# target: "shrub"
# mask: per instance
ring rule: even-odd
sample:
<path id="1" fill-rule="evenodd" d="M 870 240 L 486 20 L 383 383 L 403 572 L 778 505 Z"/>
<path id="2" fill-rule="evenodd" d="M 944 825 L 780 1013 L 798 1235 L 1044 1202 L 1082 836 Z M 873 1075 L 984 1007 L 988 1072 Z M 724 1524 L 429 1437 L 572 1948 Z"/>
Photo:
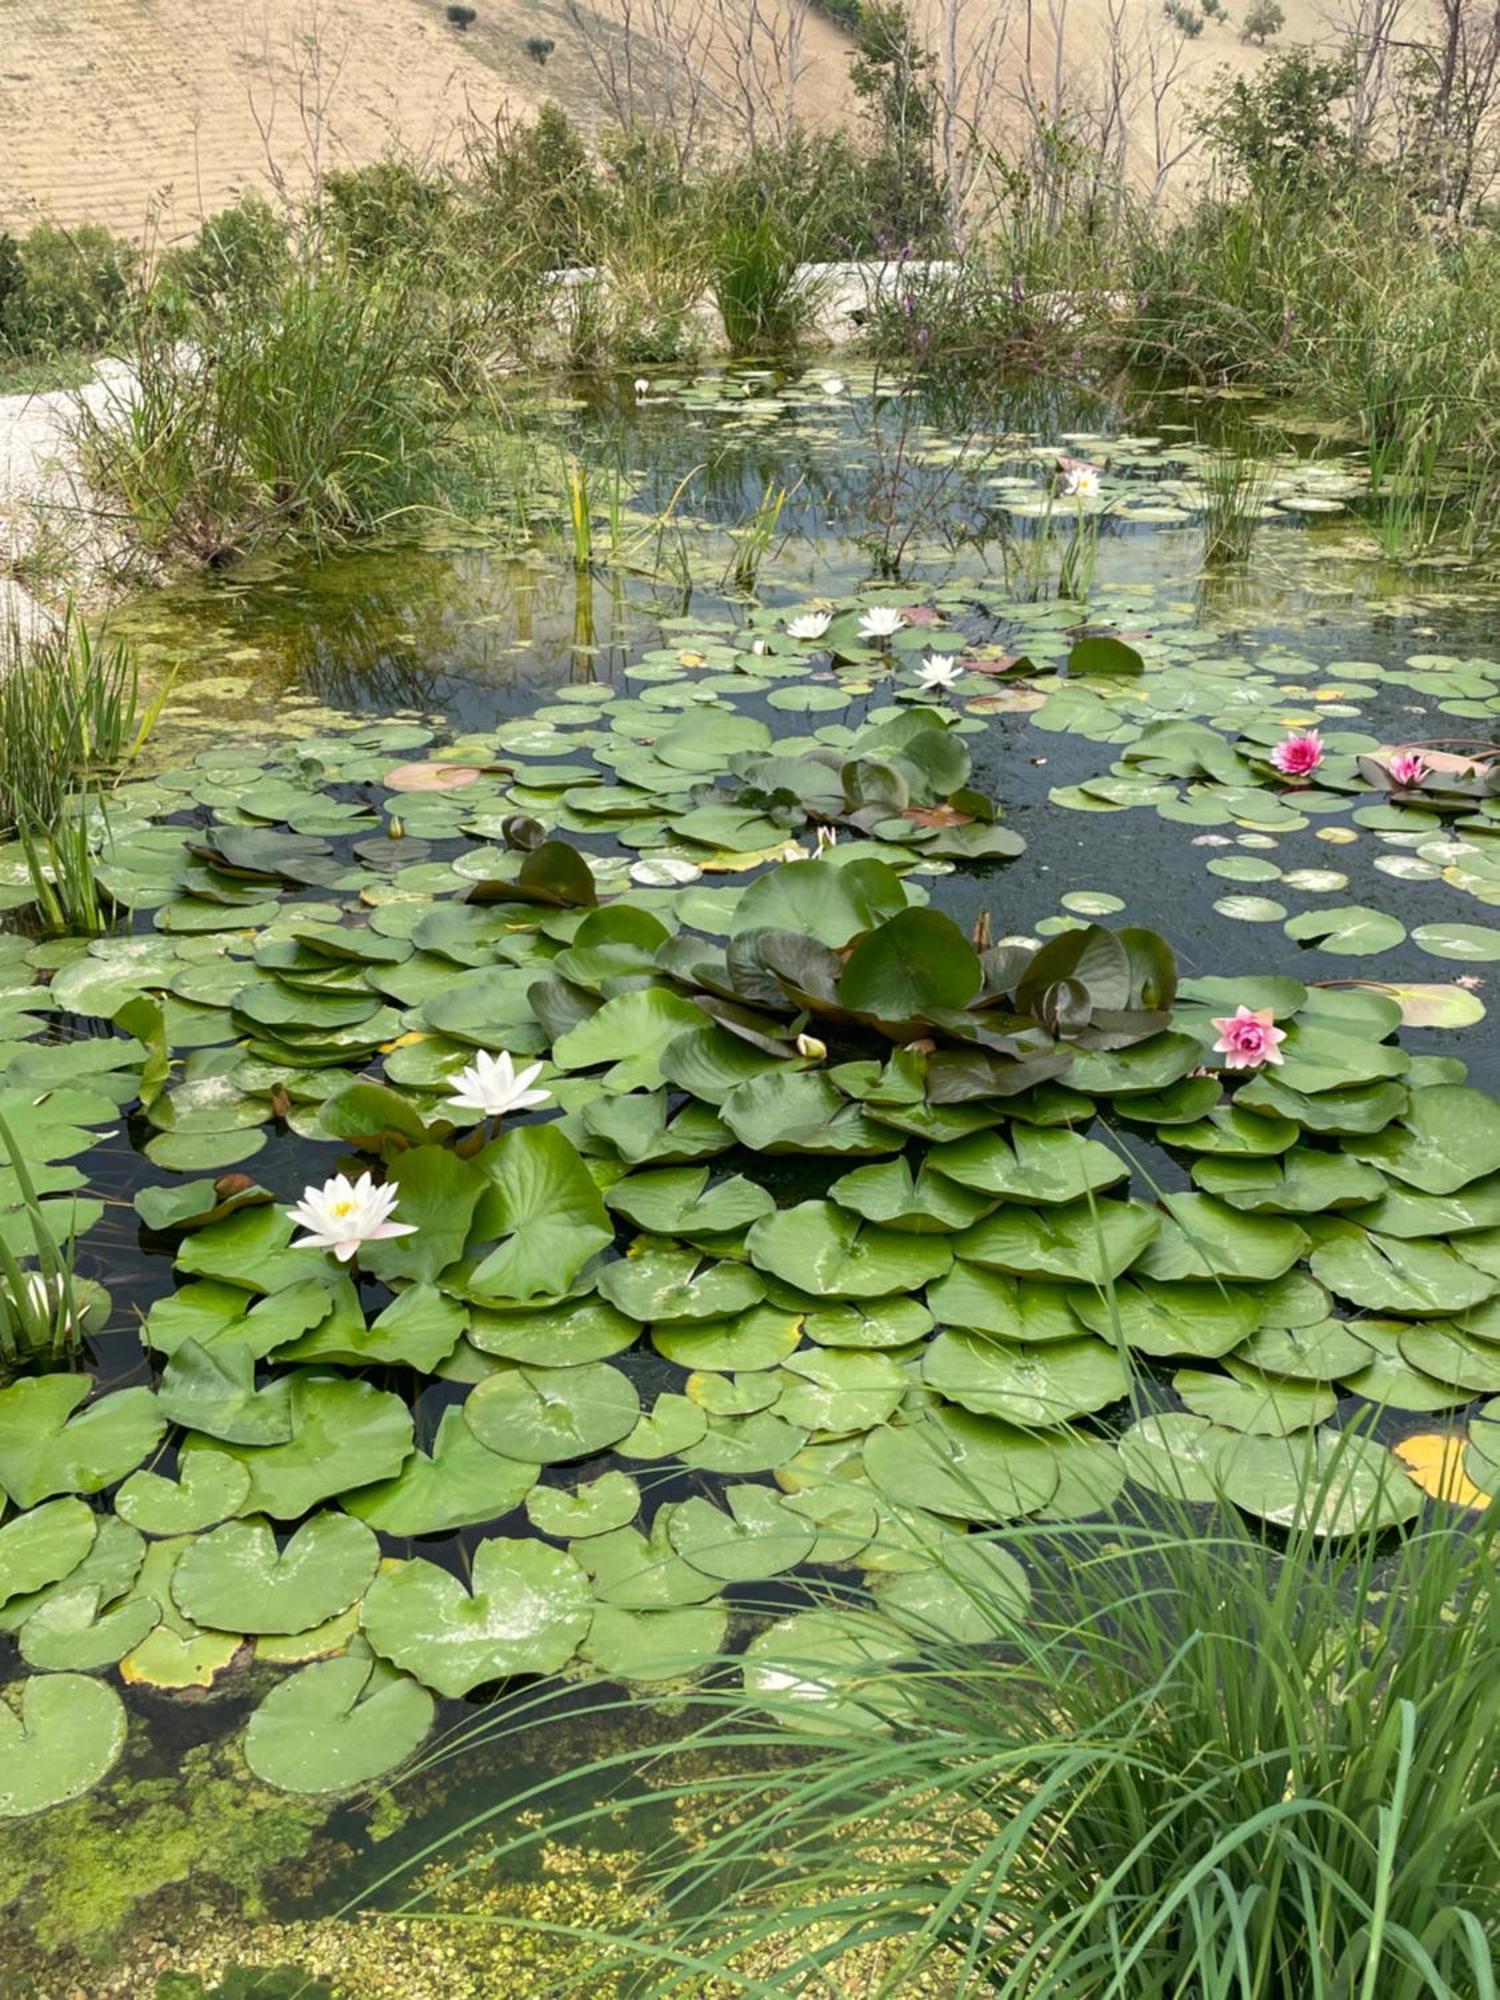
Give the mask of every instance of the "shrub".
<path id="1" fill-rule="evenodd" d="M 1204 24 L 1204 16 L 1179 0 L 1167 0 L 1163 10 L 1166 18 L 1187 38 L 1196 38 L 1201 34 Z"/>
<path id="2" fill-rule="evenodd" d="M 556 44 L 554 40 L 546 37 L 534 36 L 525 39 L 522 44 L 524 53 L 540 66 L 544 66 L 551 53 L 555 50 Z"/>
<path id="3" fill-rule="evenodd" d="M 1263 47 L 1268 40 L 1280 32 L 1285 23 L 1285 12 L 1276 0 L 1252 0 L 1242 23 L 1242 38 Z"/>
<path id="4" fill-rule="evenodd" d="M 163 302 L 175 291 L 186 301 L 200 302 L 242 290 L 257 290 L 274 284 L 290 256 L 286 226 L 262 197 L 250 192 L 233 205 L 207 220 L 194 241 L 173 247 L 162 256 L 155 276 Z"/>
<path id="5" fill-rule="evenodd" d="M 357 169 L 331 171 L 323 181 L 324 208 L 321 219 L 330 242 L 356 265 L 375 266 L 397 259 L 423 255 L 429 248 L 450 204 L 450 191 L 444 183 L 423 175 L 406 161 L 390 157 Z"/>
<path id="6" fill-rule="evenodd" d="M 40 224 L 18 243 L 20 282 L 15 284 L 15 260 L 9 259 L 11 282 L 0 302 L 0 335 L 15 351 L 26 352 L 98 347 L 119 332 L 125 318 L 131 282 L 139 262 L 136 250 L 101 226 L 87 225 L 70 230 Z"/>

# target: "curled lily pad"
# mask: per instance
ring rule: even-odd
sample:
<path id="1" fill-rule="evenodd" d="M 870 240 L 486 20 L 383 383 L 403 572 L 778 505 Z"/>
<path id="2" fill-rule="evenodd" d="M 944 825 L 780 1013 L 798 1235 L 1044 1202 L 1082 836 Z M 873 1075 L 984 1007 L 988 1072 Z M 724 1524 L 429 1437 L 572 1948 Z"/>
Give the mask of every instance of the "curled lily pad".
<path id="1" fill-rule="evenodd" d="M 419 1559 L 379 1575 L 366 1594 L 362 1626 L 376 1652 L 439 1693 L 454 1698 L 483 1683 L 516 1673 L 545 1674 L 561 1668 L 573 1655 L 587 1631 L 591 1616 L 587 1576 L 570 1556 L 539 1542 L 493 1537 L 478 1543 L 473 1556 L 472 1593 L 454 1575 Z"/>
<path id="2" fill-rule="evenodd" d="M 118 1759 L 126 1740 L 126 1716 L 119 1694 L 103 1683 L 83 1675 L 65 1673 L 35 1675 L 0 1694 L 0 1818 L 21 1818 L 80 1796 L 98 1784 Z"/>
<path id="3" fill-rule="evenodd" d="M 271 1690 L 250 1720 L 245 1737 L 245 1760 L 257 1777 L 279 1789 L 300 1793 L 327 1794 L 353 1790 L 387 1774 L 414 1753 L 430 1730 L 436 1708 L 431 1695 L 416 1681 L 372 1659 L 352 1653 L 347 1657 L 310 1664 Z"/>

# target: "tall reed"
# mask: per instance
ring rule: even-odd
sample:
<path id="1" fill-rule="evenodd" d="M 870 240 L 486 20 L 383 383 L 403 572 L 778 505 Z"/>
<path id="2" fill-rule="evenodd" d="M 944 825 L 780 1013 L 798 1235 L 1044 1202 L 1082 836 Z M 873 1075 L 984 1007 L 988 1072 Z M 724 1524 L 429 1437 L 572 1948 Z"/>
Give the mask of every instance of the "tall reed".
<path id="1" fill-rule="evenodd" d="M 1098 1522 L 1016 1525 L 996 1540 L 1031 1576 L 1031 1601 L 976 1560 L 973 1536 L 932 1550 L 988 1644 L 947 1637 L 954 1615 L 899 1633 L 867 1612 L 868 1654 L 859 1663 L 854 1616 L 841 1665 L 813 1639 L 789 1643 L 750 1697 L 726 1685 L 621 1704 L 623 1749 L 479 1814 L 437 1849 L 448 1862 L 401 1911 L 482 1909 L 487 1869 L 511 1872 L 545 1847 L 642 1825 L 637 1922 L 621 1929 L 558 1926 L 584 1963 L 547 1990 L 644 1996 L 997 1994 L 1012 2000 L 1494 2000 L 1500 1920 L 1500 1606 L 1495 1593 L 1498 1502 L 1480 1518 L 1443 1515 L 1399 1533 L 1326 1542 L 1309 1526 L 1270 1538 L 1238 1517 L 1164 1500 Z M 677 1745 L 641 1753 L 645 1709 L 682 1720 Z M 1334 1458 L 1305 1511 L 1312 1517 L 1351 1471 Z"/>

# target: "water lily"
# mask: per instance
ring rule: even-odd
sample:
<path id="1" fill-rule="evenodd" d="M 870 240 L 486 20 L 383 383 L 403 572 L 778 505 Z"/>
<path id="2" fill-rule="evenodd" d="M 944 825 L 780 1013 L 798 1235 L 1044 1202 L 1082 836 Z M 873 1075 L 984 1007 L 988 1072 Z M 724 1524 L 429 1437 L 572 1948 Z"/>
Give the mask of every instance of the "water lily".
<path id="1" fill-rule="evenodd" d="M 770 650 L 769 644 L 765 639 L 758 638 L 752 641 L 750 650 L 753 656 L 766 656 Z"/>
<path id="2" fill-rule="evenodd" d="M 499 1118 L 516 1111 L 529 1109 L 548 1100 L 552 1094 L 549 1089 L 532 1087 L 543 1066 L 538 1062 L 517 1073 L 510 1053 L 503 1051 L 497 1057 L 478 1051 L 474 1062 L 457 1071 L 452 1080 L 450 1102 L 453 1108 L 473 1112 L 483 1117 Z"/>
<path id="3" fill-rule="evenodd" d="M 888 640 L 905 627 L 905 620 L 900 609 L 886 606 L 876 606 L 864 613 L 859 622 L 858 630 L 860 637 L 877 641 Z"/>
<path id="4" fill-rule="evenodd" d="M 824 612 L 813 612 L 800 615 L 788 621 L 786 628 L 788 636 L 798 640 L 815 641 L 824 637 L 832 622 L 832 614 Z"/>
<path id="5" fill-rule="evenodd" d="M 838 840 L 838 832 L 836 828 L 825 825 L 819 825 L 816 830 L 817 850 L 820 854 L 836 845 Z"/>
<path id="6" fill-rule="evenodd" d="M 831 397 L 836 397 L 842 394 L 846 386 L 844 379 L 836 375 L 830 375 L 822 379 L 821 386 L 825 394 Z"/>
<path id="7" fill-rule="evenodd" d="M 639 399 L 644 398 L 648 393 L 650 386 L 648 378 L 636 378 L 633 385 L 635 396 Z"/>
<path id="8" fill-rule="evenodd" d="M 1427 771 L 1426 760 L 1419 751 L 1399 752 L 1390 758 L 1388 766 L 1389 776 L 1396 785 L 1403 788 L 1412 788 L 1420 785 Z"/>
<path id="9" fill-rule="evenodd" d="M 1224 1055 L 1226 1068 L 1232 1070 L 1256 1068 L 1265 1064 L 1279 1065 L 1285 1062 L 1279 1045 L 1286 1037 L 1285 1031 L 1274 1025 L 1274 1011 L 1270 1007 L 1255 1011 L 1241 1004 L 1232 1017 L 1213 1018 L 1211 1023 L 1219 1032 L 1219 1038 L 1213 1045 L 1214 1052 Z"/>
<path id="10" fill-rule="evenodd" d="M 1305 731 L 1294 731 L 1270 751 L 1270 761 L 1278 772 L 1291 777 L 1305 777 L 1315 771 L 1323 762 L 1324 748 L 1321 737 L 1315 728 Z"/>
<path id="11" fill-rule="evenodd" d="M 922 689 L 929 691 L 941 691 L 951 689 L 962 676 L 964 670 L 961 663 L 935 655 L 929 655 L 917 668 L 917 677 Z"/>
<path id="12" fill-rule="evenodd" d="M 319 1186 L 306 1186 L 301 1201 L 287 1210 L 292 1222 L 309 1233 L 291 1243 L 294 1249 L 331 1249 L 341 1263 L 351 1261 L 363 1243 L 388 1239 L 415 1232 L 415 1226 L 390 1220 L 400 1195 L 395 1186 L 376 1186 L 367 1171 L 354 1182 L 341 1173 Z"/>
<path id="13" fill-rule="evenodd" d="M 820 1061 L 827 1056 L 827 1045 L 818 1038 L 803 1032 L 796 1037 L 795 1046 L 798 1054 L 808 1059 Z"/>
<path id="14" fill-rule="evenodd" d="M 1100 477 L 1097 469 L 1090 466 L 1076 466 L 1066 471 L 1063 478 L 1062 491 L 1065 496 L 1086 499 L 1097 498 L 1100 492 Z"/>

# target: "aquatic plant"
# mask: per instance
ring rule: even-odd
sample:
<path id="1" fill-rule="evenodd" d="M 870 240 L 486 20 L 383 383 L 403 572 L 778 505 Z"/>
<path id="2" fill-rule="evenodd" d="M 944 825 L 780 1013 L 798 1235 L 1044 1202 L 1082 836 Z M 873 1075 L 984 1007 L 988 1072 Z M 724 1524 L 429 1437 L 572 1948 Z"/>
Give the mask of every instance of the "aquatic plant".
<path id="1" fill-rule="evenodd" d="M 783 218 L 773 212 L 751 217 L 726 219 L 710 248 L 713 292 L 732 354 L 792 353 L 806 335 L 817 313 L 817 292 L 805 284 L 799 274 L 800 246 Z"/>
<path id="2" fill-rule="evenodd" d="M 170 691 L 169 676 L 143 708 L 138 661 L 127 642 L 92 633 L 70 600 L 59 621 L 23 635 L 14 623 L 0 628 L 0 833 L 22 820 L 49 830 L 58 824 L 69 788 L 81 777 L 111 782 L 137 757 L 154 730 Z"/>
<path id="3" fill-rule="evenodd" d="M 490 1866 L 514 1867 L 538 1845 L 673 1810 L 678 1839 L 656 1844 L 635 1880 L 642 1916 L 621 1934 L 596 1931 L 590 1976 L 628 1975 L 634 1993 L 758 1993 L 861 1972 L 861 1991 L 894 1996 L 932 1984 L 1007 1995 L 1283 2000 L 1387 1990 L 1412 2000 L 1491 1991 L 1499 1911 L 1493 1862 L 1498 1763 L 1487 1701 L 1497 1662 L 1495 1507 L 1481 1520 L 1445 1517 L 1387 1543 L 1370 1533 L 1330 1544 L 1319 1526 L 1368 1475 L 1362 1439 L 1301 1471 L 1306 1495 L 1281 1546 L 1224 1514 L 1208 1522 L 1189 1502 L 1212 1493 L 1214 1468 L 1176 1476 L 1163 1459 L 1158 1502 L 1097 1525 L 1020 1527 L 999 1538 L 945 1538 L 924 1576 L 906 1571 L 894 1546 L 872 1611 L 829 1597 L 766 1628 L 737 1664 L 744 1689 L 698 1690 L 680 1744 L 612 1758 L 487 1808 L 441 1843 L 446 1863 L 412 1896 L 387 1879 L 373 1897 L 411 1922 L 434 1898 L 482 1917 L 478 1891 Z M 1123 1448 L 1148 1455 L 1178 1418 L 1148 1418 Z M 524 1709 L 477 1726 L 545 1733 L 546 1721 Z"/>
<path id="4" fill-rule="evenodd" d="M 485 1051 L 478 1051 L 473 1063 L 455 1072 L 450 1089 L 449 1103 L 452 1109 L 471 1111 L 486 1119 L 499 1119 L 511 1113 L 534 1108 L 548 1101 L 552 1093 L 547 1089 L 534 1087 L 543 1066 L 539 1062 L 517 1071 L 509 1052 L 503 1050 L 497 1057 Z"/>
<path id="5" fill-rule="evenodd" d="M 455 405 L 440 384 L 455 368 L 446 328 L 408 274 L 295 264 L 275 282 L 219 311 L 210 302 L 192 307 L 185 330 L 143 317 L 135 340 L 130 392 L 76 405 L 73 438 L 95 488 L 120 510 L 123 523 L 154 556 L 218 567 L 278 539 L 294 539 L 324 551 L 442 506 L 463 474 Z"/>
<path id="6" fill-rule="evenodd" d="M 416 1233 L 416 1226 L 391 1219 L 400 1195 L 390 1186 L 376 1186 L 367 1172 L 352 1184 L 345 1175 L 335 1176 L 321 1187 L 308 1186 L 300 1202 L 288 1210 L 289 1219 L 308 1233 L 289 1244 L 292 1249 L 332 1249 L 340 1262 L 350 1262 L 364 1245 Z"/>

